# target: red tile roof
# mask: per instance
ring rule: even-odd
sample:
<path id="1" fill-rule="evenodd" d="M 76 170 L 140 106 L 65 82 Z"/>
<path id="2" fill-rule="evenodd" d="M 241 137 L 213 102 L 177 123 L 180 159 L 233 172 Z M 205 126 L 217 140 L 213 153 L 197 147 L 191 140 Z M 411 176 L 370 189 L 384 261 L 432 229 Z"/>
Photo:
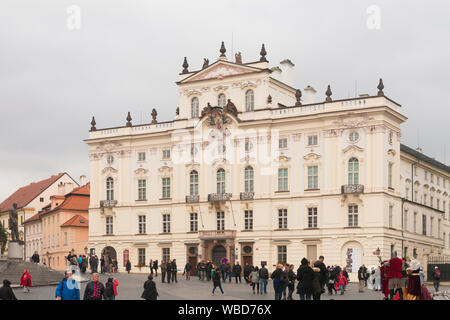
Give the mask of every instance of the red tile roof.
<path id="1" fill-rule="evenodd" d="M 79 215 L 76 215 L 61 225 L 61 227 L 88 227 L 89 225 L 89 221 L 88 219 L 84 217 Z"/>
<path id="2" fill-rule="evenodd" d="M 20 188 L 0 204 L 0 212 L 6 211 L 12 208 L 13 203 L 17 203 L 18 208 L 23 208 L 28 204 L 40 194 L 54 183 L 66 173 L 59 173 L 58 175 L 54 175 L 47 179 L 37 182 L 32 183 L 26 186 Z"/>
<path id="3" fill-rule="evenodd" d="M 28 219 L 24 221 L 24 224 L 27 223 L 36 221 L 40 219 L 40 213 L 38 213 L 34 215 Z"/>
<path id="4" fill-rule="evenodd" d="M 84 211 L 88 212 L 90 200 L 90 182 L 85 185 L 77 188 L 65 195 L 65 199 L 60 205 L 56 207 L 52 210 L 44 211 L 46 212 L 41 212 L 42 216 L 59 210 L 67 210 Z"/>

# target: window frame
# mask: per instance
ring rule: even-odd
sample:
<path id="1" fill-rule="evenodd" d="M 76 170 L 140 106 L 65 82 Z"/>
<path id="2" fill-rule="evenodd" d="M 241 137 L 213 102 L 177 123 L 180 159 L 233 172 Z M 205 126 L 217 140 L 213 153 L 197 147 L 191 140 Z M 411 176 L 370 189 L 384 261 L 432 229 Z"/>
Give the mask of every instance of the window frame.
<path id="1" fill-rule="evenodd" d="M 281 192 L 285 191 L 289 191 L 289 171 L 287 167 L 282 167 L 284 168 L 278 168 L 278 191 Z"/>
<path id="2" fill-rule="evenodd" d="M 198 118 L 199 116 L 199 98 L 197 97 L 193 97 L 191 100 L 191 118 Z M 194 105 L 194 101 L 196 102 Z"/>
<path id="3" fill-rule="evenodd" d="M 254 92 L 252 89 L 248 89 L 245 93 L 245 104 L 246 112 L 254 111 Z"/>

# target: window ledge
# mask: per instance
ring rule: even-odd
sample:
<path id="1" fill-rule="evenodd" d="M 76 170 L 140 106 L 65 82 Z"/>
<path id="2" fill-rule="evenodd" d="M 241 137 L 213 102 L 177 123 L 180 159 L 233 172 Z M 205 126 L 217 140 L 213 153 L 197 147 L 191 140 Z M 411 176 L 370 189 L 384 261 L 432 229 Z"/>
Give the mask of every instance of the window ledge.
<path id="1" fill-rule="evenodd" d="M 309 228 L 304 228 L 304 230 L 319 230 L 319 228 L 317 227 L 307 227 Z"/>
<path id="2" fill-rule="evenodd" d="M 169 232 L 163 232 L 159 233 L 159 235 L 170 235 L 173 233 Z"/>
<path id="3" fill-rule="evenodd" d="M 312 189 L 304 189 L 305 192 L 316 192 L 320 191 L 320 188 L 316 188 Z"/>
<path id="4" fill-rule="evenodd" d="M 390 187 L 388 187 L 388 190 L 392 191 L 396 190 L 394 188 Z"/>
<path id="5" fill-rule="evenodd" d="M 278 229 L 274 229 L 274 231 L 290 231 L 290 229 L 286 228 L 282 228 L 280 229 L 279 227 Z"/>
<path id="6" fill-rule="evenodd" d="M 139 200 L 139 199 L 134 201 L 139 202 L 145 202 L 149 200 L 147 199 L 143 199 Z"/>
<path id="7" fill-rule="evenodd" d="M 190 231 L 188 232 L 186 233 L 188 234 L 198 234 L 198 231 Z"/>
<path id="8" fill-rule="evenodd" d="M 358 226 L 346 226 L 348 227 L 344 227 L 344 229 L 359 229 L 362 227 Z"/>
<path id="9" fill-rule="evenodd" d="M 243 230 L 239 231 L 241 232 L 251 232 L 254 230 L 252 229 L 245 229 Z"/>
<path id="10" fill-rule="evenodd" d="M 287 190 L 283 190 L 281 191 L 275 191 L 276 194 L 281 193 L 288 193 L 291 191 Z"/>
<path id="11" fill-rule="evenodd" d="M 146 233 L 136 233 L 135 235 L 139 236 L 142 235 L 149 235 Z"/>
<path id="12" fill-rule="evenodd" d="M 159 200 L 172 200 L 172 198 L 159 198 Z"/>

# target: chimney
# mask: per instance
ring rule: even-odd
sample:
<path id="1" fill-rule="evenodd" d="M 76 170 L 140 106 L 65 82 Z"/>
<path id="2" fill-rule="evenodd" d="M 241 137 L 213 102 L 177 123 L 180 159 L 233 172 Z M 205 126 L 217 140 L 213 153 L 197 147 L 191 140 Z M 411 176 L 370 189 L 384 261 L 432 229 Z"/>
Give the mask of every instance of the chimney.
<path id="1" fill-rule="evenodd" d="M 58 195 L 65 195 L 65 184 L 62 182 L 61 181 L 58 185 Z"/>
<path id="2" fill-rule="evenodd" d="M 64 195 L 73 191 L 74 187 L 73 188 L 73 184 L 72 182 L 68 182 L 66 183 L 65 184 L 65 193 Z"/>
<path id="3" fill-rule="evenodd" d="M 85 175 L 81 175 L 80 178 L 80 186 L 84 186 L 86 183 L 86 177 Z"/>
<path id="4" fill-rule="evenodd" d="M 272 77 L 277 80 L 282 82 L 283 81 L 282 78 L 282 70 L 277 66 L 271 68 L 272 72 Z"/>
<path id="5" fill-rule="evenodd" d="M 282 82 L 289 86 L 293 87 L 293 69 L 295 65 L 288 59 L 286 59 L 280 62 L 280 63 L 282 71 L 281 78 L 282 78 Z"/>
<path id="6" fill-rule="evenodd" d="M 309 85 L 304 89 L 303 94 L 304 100 L 304 104 L 314 104 L 315 102 L 315 96 L 316 90 L 312 87 Z"/>

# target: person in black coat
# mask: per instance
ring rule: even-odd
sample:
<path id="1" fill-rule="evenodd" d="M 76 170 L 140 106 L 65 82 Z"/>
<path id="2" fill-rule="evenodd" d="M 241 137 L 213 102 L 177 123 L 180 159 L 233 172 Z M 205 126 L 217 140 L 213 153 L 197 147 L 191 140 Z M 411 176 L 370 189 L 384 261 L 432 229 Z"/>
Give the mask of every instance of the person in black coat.
<path id="1" fill-rule="evenodd" d="M 157 298 L 159 295 L 157 291 L 155 282 L 153 280 L 153 276 L 149 274 L 148 279 L 144 284 L 144 290 L 141 296 L 141 298 L 145 299 L 146 300 L 157 300 Z"/>
<path id="2" fill-rule="evenodd" d="M 244 267 L 244 280 L 247 282 L 245 283 L 249 283 L 249 278 L 251 271 L 252 273 L 252 267 L 247 263 L 249 262 L 247 262 Z"/>
<path id="3" fill-rule="evenodd" d="M 127 260 L 126 265 L 126 270 L 129 275 L 130 273 L 131 268 L 131 264 L 130 260 Z"/>
<path id="4" fill-rule="evenodd" d="M 17 300 L 17 299 L 11 287 L 10 288 L 11 283 L 9 280 L 5 279 L 3 281 L 3 286 L 4 287 L 0 288 L 0 300 Z"/>
<path id="5" fill-rule="evenodd" d="M 318 260 L 314 263 L 314 267 L 316 267 L 320 269 L 320 284 L 322 293 L 326 292 L 325 291 L 325 285 L 328 279 L 328 272 L 326 267 L 323 261 L 324 261 L 324 257 L 322 256 L 320 256 Z"/>
<path id="6" fill-rule="evenodd" d="M 287 300 L 293 300 L 292 295 L 294 291 L 295 287 L 295 283 L 296 277 L 294 270 L 294 265 L 290 265 L 289 267 L 288 276 L 288 295 Z"/>
<path id="7" fill-rule="evenodd" d="M 35 251 L 31 258 L 34 263 L 38 263 L 40 262 L 40 258 L 38 253 L 39 252 Z"/>
<path id="8" fill-rule="evenodd" d="M 155 260 L 153 263 L 153 269 L 155 272 L 155 277 L 159 276 L 158 275 L 158 260 Z"/>
<path id="9" fill-rule="evenodd" d="M 104 293 L 105 289 L 104 285 L 99 280 L 99 274 L 95 272 L 92 276 L 92 281 L 89 282 L 86 286 L 84 293 L 84 300 L 102 300 L 103 298 Z"/>
<path id="10" fill-rule="evenodd" d="M 299 282 L 297 286 L 297 292 L 300 296 L 300 300 L 311 300 L 313 292 L 313 283 L 314 273 L 313 269 L 309 265 L 309 261 L 304 257 L 301 261 L 301 265 L 297 271 L 297 278 Z"/>
<path id="11" fill-rule="evenodd" d="M 190 278 L 192 267 L 191 263 L 188 261 L 185 266 L 184 271 L 185 276 L 186 274 L 186 280 L 190 280 Z"/>
<path id="12" fill-rule="evenodd" d="M 275 300 L 281 300 L 283 287 L 285 273 L 284 273 L 282 264 L 278 264 L 276 270 L 272 272 L 271 277 L 272 280 L 273 278 L 273 283 L 275 294 Z"/>
<path id="13" fill-rule="evenodd" d="M 206 275 L 207 281 L 210 281 L 212 278 L 211 271 L 212 273 L 212 265 L 211 261 L 208 261 L 206 265 Z"/>
<path id="14" fill-rule="evenodd" d="M 215 290 L 218 286 L 223 296 L 224 292 L 221 286 L 221 276 L 219 271 L 217 270 L 215 270 L 212 278 L 213 280 L 213 284 L 214 286 L 212 291 L 212 295 L 214 295 Z"/>
<path id="15" fill-rule="evenodd" d="M 172 279 L 172 260 L 168 259 L 170 260 L 167 262 L 166 270 L 167 276 L 167 283 L 170 283 Z"/>
<path id="16" fill-rule="evenodd" d="M 176 259 L 173 259 L 172 264 L 172 282 L 178 283 L 177 278 L 177 270 L 178 272 L 177 268 Z"/>
<path id="17" fill-rule="evenodd" d="M 239 263 L 240 262 L 236 262 L 236 263 L 233 267 L 232 271 L 236 281 L 236 285 L 238 283 L 238 279 L 239 279 L 239 283 L 241 283 L 241 276 L 242 268 Z"/>

